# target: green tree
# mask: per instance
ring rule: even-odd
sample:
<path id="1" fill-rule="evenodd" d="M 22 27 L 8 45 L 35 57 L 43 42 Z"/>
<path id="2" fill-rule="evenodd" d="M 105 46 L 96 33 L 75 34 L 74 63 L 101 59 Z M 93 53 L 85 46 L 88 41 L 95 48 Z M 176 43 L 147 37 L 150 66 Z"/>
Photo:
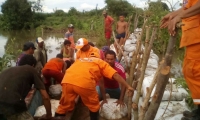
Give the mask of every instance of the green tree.
<path id="1" fill-rule="evenodd" d="M 2 4 L 1 8 L 3 9 L 1 10 L 3 14 L 3 20 L 5 28 L 8 29 L 15 30 L 25 28 L 30 28 L 30 26 L 32 18 L 33 12 L 31 10 L 31 3 L 30 3 L 26 0 L 7 0 Z"/>
<path id="2" fill-rule="evenodd" d="M 105 2 L 107 5 L 107 7 L 108 11 L 117 16 L 121 15 L 119 14 L 124 14 L 126 16 L 132 14 L 133 14 L 134 10 L 134 8 L 128 1 L 124 0 L 105 0 Z"/>

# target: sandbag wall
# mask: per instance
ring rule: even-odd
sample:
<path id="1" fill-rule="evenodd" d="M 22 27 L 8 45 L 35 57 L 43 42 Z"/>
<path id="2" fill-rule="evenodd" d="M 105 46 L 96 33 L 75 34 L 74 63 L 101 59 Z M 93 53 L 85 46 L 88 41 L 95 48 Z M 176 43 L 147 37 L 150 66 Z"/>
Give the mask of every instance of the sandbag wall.
<path id="1" fill-rule="evenodd" d="M 152 51 L 154 50 L 151 50 L 147 65 L 145 72 L 145 75 L 142 87 L 142 92 L 141 101 L 139 105 L 140 106 L 147 93 L 147 89 L 150 85 L 153 79 L 156 72 L 157 67 L 158 69 L 159 57 Z M 170 78 L 169 81 L 169 83 L 165 89 L 164 96 L 163 94 L 162 102 L 168 101 L 169 99 L 173 102 L 178 101 L 176 102 L 180 102 L 184 100 L 188 95 L 187 91 L 184 89 L 176 85 L 174 81 L 176 80 L 174 78 Z M 133 53 L 136 49 L 137 43 L 137 39 L 140 35 L 141 31 L 141 29 L 136 29 L 134 33 L 132 33 L 128 39 L 127 39 L 123 48 L 124 55 L 121 60 L 120 62 L 126 69 L 127 65 L 124 58 L 125 56 L 127 61 L 128 62 L 128 66 L 130 67 L 133 55 Z M 156 86 L 155 86 L 152 92 L 151 97 L 153 96 Z M 142 45 L 141 49 L 144 49 L 144 45 Z M 159 114 L 156 118 L 160 118 Z M 169 113 L 170 115 L 174 113 Z M 137 64 L 136 68 L 138 66 Z M 161 110 L 161 108 L 158 109 Z M 133 118 L 131 119 L 133 120 Z"/>

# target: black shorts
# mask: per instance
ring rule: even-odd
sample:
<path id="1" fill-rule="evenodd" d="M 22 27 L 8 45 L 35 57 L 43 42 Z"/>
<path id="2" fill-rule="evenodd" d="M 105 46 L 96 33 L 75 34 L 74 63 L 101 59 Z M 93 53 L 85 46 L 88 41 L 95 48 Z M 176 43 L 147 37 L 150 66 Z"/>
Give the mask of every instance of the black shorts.
<path id="1" fill-rule="evenodd" d="M 126 34 L 125 33 L 120 33 L 122 34 L 117 34 L 116 39 L 126 38 L 125 37 Z"/>

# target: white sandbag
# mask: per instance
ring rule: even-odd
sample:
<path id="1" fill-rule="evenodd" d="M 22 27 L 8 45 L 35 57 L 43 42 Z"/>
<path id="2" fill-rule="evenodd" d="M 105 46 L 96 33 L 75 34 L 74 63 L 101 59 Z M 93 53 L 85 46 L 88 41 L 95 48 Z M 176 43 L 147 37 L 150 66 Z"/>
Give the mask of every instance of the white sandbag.
<path id="1" fill-rule="evenodd" d="M 62 90 L 62 86 L 59 84 L 55 84 L 57 85 L 51 85 L 49 88 L 49 94 L 53 96 L 57 96 L 61 94 Z"/>
<path id="2" fill-rule="evenodd" d="M 154 53 L 150 53 L 150 55 L 149 59 L 156 59 L 154 60 L 159 61 L 159 57 Z"/>
<path id="3" fill-rule="evenodd" d="M 130 57 L 128 58 L 132 58 L 133 54 L 133 52 L 130 52 L 128 56 Z"/>
<path id="4" fill-rule="evenodd" d="M 125 105 L 122 107 L 121 108 L 119 104 L 117 107 L 117 103 L 114 103 L 118 100 L 116 99 L 107 99 L 107 102 L 109 103 L 106 103 L 101 107 L 99 112 L 100 116 L 106 119 L 120 119 L 126 116 L 127 114 L 127 105 Z"/>
<path id="5" fill-rule="evenodd" d="M 110 47 L 110 49 L 114 51 L 116 53 L 117 53 L 114 45 L 115 44 L 111 44 Z"/>
<path id="6" fill-rule="evenodd" d="M 171 100 L 176 101 L 181 101 L 188 96 L 188 94 L 186 90 L 182 88 L 177 88 L 177 91 L 173 91 L 171 96 Z M 162 100 L 165 101 L 165 100 L 169 100 L 170 96 L 170 91 L 166 91 L 165 89 L 164 94 Z"/>
<path id="7" fill-rule="evenodd" d="M 135 50 L 136 48 L 135 44 L 128 44 L 124 46 L 124 50 L 128 52 L 131 52 Z"/>
<path id="8" fill-rule="evenodd" d="M 156 115 L 155 120 L 181 120 L 181 119 L 183 116 L 183 112 L 187 110 L 189 110 L 190 111 L 185 102 L 185 100 L 181 101 L 171 101 L 168 106 L 168 101 L 163 102 L 163 100 L 161 103 L 159 107 L 158 111 Z M 163 114 L 164 112 L 165 112 L 164 116 Z M 165 108 L 167 107 L 167 109 Z M 161 116 L 163 115 L 163 117 Z M 166 109 L 166 112 L 165 110 Z"/>
<path id="9" fill-rule="evenodd" d="M 34 116 L 36 117 L 40 117 L 45 114 L 46 114 L 46 111 L 44 105 L 40 106 L 37 108 Z M 59 104 L 59 100 L 53 100 L 53 99 L 49 102 L 51 102 L 51 108 L 52 116 L 54 116 Z"/>
<path id="10" fill-rule="evenodd" d="M 156 69 L 158 68 L 158 61 L 155 59 L 150 58 L 148 61 L 147 66 L 147 68 L 151 68 Z"/>
<path id="11" fill-rule="evenodd" d="M 132 43 L 132 40 L 131 39 L 127 39 L 125 43 L 125 45 L 128 45 Z"/>
<path id="12" fill-rule="evenodd" d="M 145 76 L 150 76 L 156 73 L 156 69 L 155 69 L 151 67 L 152 68 L 148 67 L 147 67 L 145 71 Z"/>
<path id="13" fill-rule="evenodd" d="M 124 51 L 124 55 L 127 56 L 128 56 L 130 52 Z"/>
<path id="14" fill-rule="evenodd" d="M 188 94 L 186 90 L 185 89 L 176 87 L 176 86 L 174 83 L 172 87 L 171 100 L 174 101 L 181 101 L 188 96 Z M 145 77 L 143 81 L 142 89 L 143 93 L 143 97 L 144 99 L 147 93 L 147 88 L 150 86 L 153 79 L 153 75 L 151 76 Z M 162 99 L 164 101 L 165 101 L 169 100 L 170 96 L 171 88 L 171 83 L 166 86 Z M 155 86 L 152 92 L 151 97 L 152 97 L 155 91 L 156 86 Z"/>
<path id="15" fill-rule="evenodd" d="M 137 28 L 136 27 L 135 32 L 142 32 L 142 28 Z"/>

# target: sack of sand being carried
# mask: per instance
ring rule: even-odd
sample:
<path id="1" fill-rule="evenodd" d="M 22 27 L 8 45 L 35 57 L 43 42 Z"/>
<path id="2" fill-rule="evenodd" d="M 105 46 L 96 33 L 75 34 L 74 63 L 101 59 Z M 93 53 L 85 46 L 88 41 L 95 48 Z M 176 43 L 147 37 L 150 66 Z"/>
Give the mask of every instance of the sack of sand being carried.
<path id="1" fill-rule="evenodd" d="M 103 104 L 103 106 L 101 107 L 99 112 L 100 116 L 106 119 L 110 119 L 114 120 L 116 119 L 120 119 L 126 116 L 127 114 L 127 107 L 125 103 L 125 105 L 120 107 L 121 106 L 116 104 L 118 103 L 114 103 L 118 100 L 117 99 L 113 99 L 109 98 L 111 99 L 107 99 L 107 103 Z M 100 104 L 102 102 L 101 100 Z"/>

